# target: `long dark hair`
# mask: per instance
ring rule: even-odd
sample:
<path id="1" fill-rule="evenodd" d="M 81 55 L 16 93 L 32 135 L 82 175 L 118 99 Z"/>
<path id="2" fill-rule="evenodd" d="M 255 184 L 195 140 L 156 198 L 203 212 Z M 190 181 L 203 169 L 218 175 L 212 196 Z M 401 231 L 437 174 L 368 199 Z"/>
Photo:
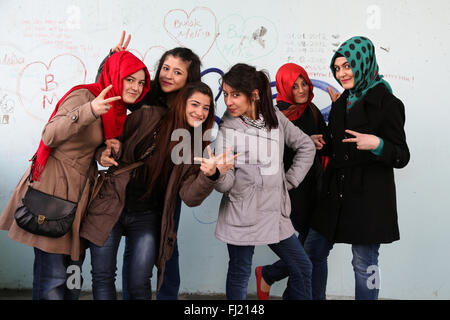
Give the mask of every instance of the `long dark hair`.
<path id="1" fill-rule="evenodd" d="M 268 74 L 264 71 L 257 71 L 255 67 L 241 63 L 240 63 L 233 66 L 227 73 L 223 75 L 221 81 L 236 90 L 243 93 L 251 102 L 252 98 L 252 93 L 255 89 L 259 89 L 259 98 L 255 102 L 257 115 L 261 113 L 269 130 L 278 127 L 278 120 L 274 108 L 270 83 Z"/>
<path id="2" fill-rule="evenodd" d="M 159 82 L 159 78 L 162 67 L 167 57 L 170 56 L 181 58 L 185 62 L 189 62 L 187 83 L 198 81 L 200 81 L 201 77 L 201 61 L 198 55 L 194 53 L 191 49 L 182 47 L 177 47 L 172 49 L 165 52 L 160 58 L 155 76 L 151 83 L 151 90 L 146 96 L 141 104 L 164 106 L 168 105 L 167 104 L 167 94 L 161 90 L 161 86 Z"/>
<path id="3" fill-rule="evenodd" d="M 171 137 L 174 130 L 179 129 L 187 129 L 191 134 L 191 150 L 194 150 L 194 129 L 188 123 L 186 117 L 186 107 L 187 101 L 194 93 L 199 92 L 206 95 L 210 98 L 210 106 L 207 118 L 202 124 L 202 139 L 205 132 L 212 128 L 215 117 L 214 96 L 209 86 L 201 81 L 187 83 L 179 92 L 173 105 L 165 116 L 160 121 L 157 127 L 159 131 L 156 140 L 155 149 L 152 156 L 147 159 L 143 167 L 142 173 L 148 186 L 147 192 L 145 193 L 144 198 L 150 195 L 159 179 L 162 186 L 166 186 L 168 182 L 170 172 L 172 167 L 171 158 L 172 149 L 181 141 L 171 141 Z M 153 140 L 150 136 L 146 144 L 141 144 L 136 147 L 136 153 L 143 154 Z M 202 149 L 203 151 L 210 142 L 201 140 Z M 199 166 L 191 166 L 198 172 Z M 191 155 L 191 162 L 193 159 L 193 155 Z"/>

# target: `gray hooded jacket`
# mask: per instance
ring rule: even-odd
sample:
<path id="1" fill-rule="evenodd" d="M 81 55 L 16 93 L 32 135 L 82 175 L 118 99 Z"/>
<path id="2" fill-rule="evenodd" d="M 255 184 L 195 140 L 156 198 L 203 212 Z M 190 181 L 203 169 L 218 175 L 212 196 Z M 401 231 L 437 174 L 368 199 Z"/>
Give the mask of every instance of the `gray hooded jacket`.
<path id="1" fill-rule="evenodd" d="M 216 186 L 216 190 L 223 193 L 220 205 L 215 235 L 219 239 L 227 243 L 237 245 L 260 245 L 277 243 L 291 236 L 295 232 L 290 219 L 291 206 L 288 190 L 298 186 L 304 178 L 311 166 L 315 155 L 315 146 L 310 137 L 305 134 L 288 119 L 276 108 L 276 113 L 279 124 L 278 128 L 268 131 L 250 126 L 238 117 L 232 117 L 228 111 L 224 113 L 215 144 L 215 155 L 219 154 L 225 151 L 228 147 L 232 147 L 232 152 L 241 154 L 236 160 L 233 168 L 220 177 Z M 285 173 L 283 161 L 284 144 L 296 151 L 292 166 Z"/>

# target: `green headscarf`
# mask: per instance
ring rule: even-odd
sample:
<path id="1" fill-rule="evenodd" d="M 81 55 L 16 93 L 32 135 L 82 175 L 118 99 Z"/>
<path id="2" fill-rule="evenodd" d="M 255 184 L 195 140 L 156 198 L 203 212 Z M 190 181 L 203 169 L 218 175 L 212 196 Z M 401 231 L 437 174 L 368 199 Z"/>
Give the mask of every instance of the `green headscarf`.
<path id="1" fill-rule="evenodd" d="M 375 55 L 375 49 L 373 43 L 368 39 L 361 36 L 356 37 L 353 37 L 341 44 L 341 45 L 332 58 L 330 66 L 334 77 L 337 81 L 334 67 L 334 63 L 337 56 L 339 54 L 346 58 L 353 72 L 355 84 L 353 88 L 349 90 L 347 106 L 348 111 L 355 103 L 357 101 L 367 93 L 367 91 L 382 82 L 392 94 L 392 89 L 388 82 L 382 79 L 384 77 L 379 74 L 379 69 Z"/>

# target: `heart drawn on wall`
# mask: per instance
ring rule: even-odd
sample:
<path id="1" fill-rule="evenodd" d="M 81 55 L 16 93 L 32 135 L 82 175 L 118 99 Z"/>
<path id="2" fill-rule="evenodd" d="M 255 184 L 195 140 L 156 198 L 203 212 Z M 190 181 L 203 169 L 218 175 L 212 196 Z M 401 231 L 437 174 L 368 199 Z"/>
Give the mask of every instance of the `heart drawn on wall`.
<path id="1" fill-rule="evenodd" d="M 237 14 L 233 14 L 222 20 L 219 25 L 219 31 L 220 35 L 217 40 L 218 49 L 222 56 L 226 59 L 228 63 L 232 64 L 245 61 L 249 61 L 266 56 L 273 52 L 276 48 L 278 44 L 278 32 L 274 23 L 266 18 L 262 17 L 253 17 L 245 18 Z"/>
<path id="2" fill-rule="evenodd" d="M 18 76 L 16 92 L 20 103 L 31 117 L 42 121 L 47 122 L 55 107 L 59 100 L 68 90 L 77 85 L 84 84 L 86 81 L 87 70 L 83 61 L 75 55 L 69 54 L 62 54 L 55 57 L 47 64 L 41 61 L 37 61 L 27 64 L 21 71 Z"/>
<path id="3" fill-rule="evenodd" d="M 217 35 L 217 19 L 213 11 L 206 7 L 196 7 L 188 14 L 185 10 L 179 9 L 170 10 L 164 17 L 164 27 L 170 37 L 174 39 L 180 46 L 190 48 L 203 59 L 208 53 L 216 41 Z"/>
<path id="4" fill-rule="evenodd" d="M 143 54 L 139 51 L 135 49 L 129 49 L 130 52 L 143 61 L 147 68 L 150 73 L 151 77 L 153 77 L 156 72 L 158 62 L 161 57 L 168 49 L 162 46 L 152 46 L 146 50 L 144 54 Z"/>

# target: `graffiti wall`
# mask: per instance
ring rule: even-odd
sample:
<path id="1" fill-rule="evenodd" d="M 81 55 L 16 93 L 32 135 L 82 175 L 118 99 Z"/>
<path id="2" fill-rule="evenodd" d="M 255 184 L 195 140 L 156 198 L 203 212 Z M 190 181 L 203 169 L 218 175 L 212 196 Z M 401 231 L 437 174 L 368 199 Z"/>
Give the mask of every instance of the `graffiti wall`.
<path id="1" fill-rule="evenodd" d="M 144 61 L 153 77 L 159 59 L 163 52 L 177 46 L 189 47 L 201 57 L 203 81 L 211 86 L 217 101 L 217 121 L 226 109 L 219 83 L 220 76 L 236 63 L 244 62 L 266 70 L 271 77 L 273 97 L 276 98 L 275 75 L 281 64 L 292 62 L 303 65 L 314 84 L 314 102 L 327 118 L 332 103 L 326 90 L 330 86 L 339 92 L 343 90 L 333 77 L 329 66 L 332 55 L 342 42 L 355 35 L 363 35 L 371 39 L 375 45 L 380 71 L 406 106 L 406 132 L 412 155 L 411 164 L 405 169 L 396 173 L 397 181 L 401 241 L 381 248 L 382 289 L 379 296 L 393 298 L 450 298 L 450 285 L 441 285 L 432 275 L 444 274 L 444 266 L 450 267 L 450 258 L 445 258 L 441 264 L 434 264 L 429 276 L 417 276 L 421 272 L 415 268 L 407 271 L 397 265 L 416 265 L 418 269 L 426 267 L 424 256 L 413 249 L 418 246 L 426 251 L 428 259 L 434 260 L 434 251 L 444 250 L 442 242 L 450 243 L 449 235 L 437 236 L 449 218 L 441 215 L 450 207 L 442 190 L 450 174 L 442 159 L 449 159 L 448 132 L 444 123 L 450 113 L 443 94 L 450 85 L 447 75 L 449 70 L 448 47 L 450 4 L 446 1 L 341 1 L 326 0 L 314 2 L 299 0 L 267 1 L 214 1 L 98 0 L 61 1 L 1 0 L 0 5 L 0 210 L 4 206 L 37 147 L 42 129 L 60 98 L 74 85 L 94 82 L 99 64 L 118 41 L 123 30 L 132 35 L 129 50 Z M 224 292 L 228 257 L 225 245 L 213 236 L 221 194 L 214 192 L 199 208 L 188 208 L 183 205 L 179 237 L 182 285 L 183 292 Z M 9 240 L 5 231 L 0 231 L 0 288 L 31 288 L 33 253 L 32 249 Z M 328 294 L 353 296 L 353 281 L 350 246 L 336 245 L 330 257 Z M 273 262 L 278 258 L 267 248 L 258 246 L 254 258 L 254 266 Z M 443 223 L 417 235 L 416 231 L 423 227 L 421 220 L 425 210 Z M 88 254 L 83 270 L 85 276 L 84 289 L 90 290 L 90 263 Z M 286 281 L 273 286 L 273 295 L 282 295 Z M 256 292 L 253 274 L 248 292 Z M 434 193 L 426 188 L 428 184 L 438 186 Z M 424 208 L 424 203 L 434 203 L 433 210 Z M 121 289 L 121 275 L 118 271 L 117 287 Z M 435 173 L 433 181 L 430 177 L 429 170 Z M 434 237 L 447 239 L 434 242 Z M 431 135 L 438 141 L 425 139 Z M 411 288 L 424 288 L 419 292 Z"/>

